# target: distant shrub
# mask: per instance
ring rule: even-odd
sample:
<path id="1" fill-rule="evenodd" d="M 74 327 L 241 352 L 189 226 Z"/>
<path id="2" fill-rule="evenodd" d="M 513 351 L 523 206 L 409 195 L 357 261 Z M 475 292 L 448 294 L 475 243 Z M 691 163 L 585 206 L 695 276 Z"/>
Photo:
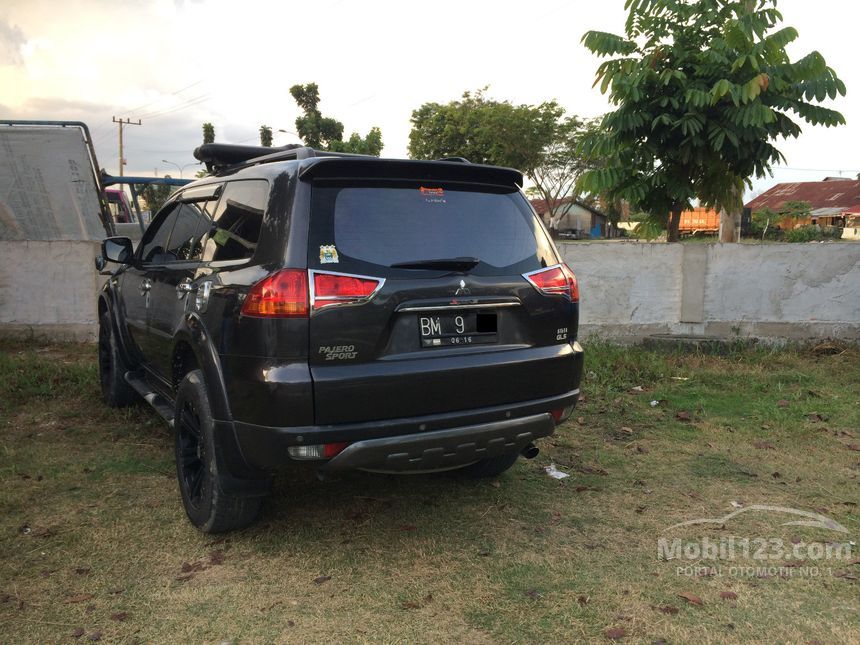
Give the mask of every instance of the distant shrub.
<path id="1" fill-rule="evenodd" d="M 784 232 L 780 230 L 778 223 L 780 219 L 780 215 L 774 211 L 768 208 L 763 209 L 752 213 L 749 225 L 743 236 L 750 238 L 773 240 L 781 240 Z"/>
<path id="2" fill-rule="evenodd" d="M 826 226 L 822 228 L 822 234 L 824 239 L 832 239 L 836 240 L 841 239 L 844 230 L 842 227 L 830 226 Z"/>
<path id="3" fill-rule="evenodd" d="M 821 233 L 816 225 L 804 225 L 790 230 L 785 233 L 785 242 L 799 243 L 815 241 L 821 239 Z"/>

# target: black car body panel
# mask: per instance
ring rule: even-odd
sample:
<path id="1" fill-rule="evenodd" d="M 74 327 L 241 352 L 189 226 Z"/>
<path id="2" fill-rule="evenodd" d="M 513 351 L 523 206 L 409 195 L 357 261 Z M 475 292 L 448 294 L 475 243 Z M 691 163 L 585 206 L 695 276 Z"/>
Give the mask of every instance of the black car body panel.
<path id="1" fill-rule="evenodd" d="M 246 463 L 263 468 L 275 468 L 283 464 L 283 455 L 291 447 L 306 445 L 324 444 L 393 437 L 411 437 L 427 432 L 462 428 L 481 424 L 502 423 L 513 419 L 545 413 L 550 410 L 562 409 L 576 404 L 580 391 L 576 389 L 560 395 L 528 401 L 450 413 L 435 414 L 353 424 L 338 424 L 326 426 L 298 426 L 274 427 L 235 422 L 237 441 Z M 577 348 L 578 366 L 581 367 L 582 350 Z"/>
<path id="2" fill-rule="evenodd" d="M 184 373 L 193 366 L 202 370 L 225 457 L 238 491 L 248 468 L 274 468 L 292 462 L 289 447 L 335 443 L 358 445 L 329 466 L 391 470 L 456 467 L 499 450 L 519 450 L 532 439 L 551 433 L 554 422 L 547 419 L 576 404 L 584 354 L 576 339 L 579 303 L 566 292 L 543 293 L 524 276 L 560 265 L 559 254 L 519 189 L 523 175 L 513 170 L 453 162 L 421 162 L 352 157 L 298 155 L 297 159 L 241 164 L 183 188 L 157 213 L 130 263 L 121 266 L 107 279 L 98 307 L 109 312 L 125 359 L 159 396 L 171 400 Z M 461 216 L 468 223 L 469 206 L 452 213 L 454 204 L 485 203 L 485 219 L 500 207 L 523 252 L 506 266 L 479 258 L 473 269 L 396 268 L 403 258 L 379 259 L 389 248 L 422 250 L 419 238 L 406 231 L 402 239 L 367 246 L 353 218 L 356 203 L 393 196 L 407 205 L 412 198 L 428 226 L 428 247 L 443 249 L 447 237 L 467 251 L 477 229 L 464 228 L 463 240 L 451 232 Z M 284 269 L 306 273 L 310 308 L 305 316 L 269 317 L 242 313 L 251 289 Z M 315 302 L 317 278 L 342 274 L 379 281 L 372 295 L 347 302 Z M 503 257 L 506 240 L 475 247 Z M 411 453 L 405 462 L 395 455 Z M 405 450 L 396 450 L 398 436 Z"/>

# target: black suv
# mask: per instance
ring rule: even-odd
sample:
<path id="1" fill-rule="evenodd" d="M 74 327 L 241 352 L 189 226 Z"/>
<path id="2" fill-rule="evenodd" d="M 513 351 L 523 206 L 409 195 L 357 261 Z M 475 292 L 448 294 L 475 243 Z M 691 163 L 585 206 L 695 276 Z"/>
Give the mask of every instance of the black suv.
<path id="1" fill-rule="evenodd" d="M 143 396 L 174 428 L 177 471 L 183 504 L 192 524 L 209 533 L 246 526 L 257 514 L 275 468 L 302 461 L 315 461 L 321 473 L 350 469 L 402 473 L 466 469 L 479 476 L 496 476 L 513 465 L 519 455 L 535 456 L 533 440 L 552 434 L 555 425 L 569 416 L 578 398 L 583 352 L 577 341 L 578 283 L 520 190 L 523 175 L 510 169 L 471 164 L 464 160 L 416 161 L 333 154 L 300 147 L 277 149 L 207 144 L 194 151 L 213 174 L 180 189 L 157 214 L 135 250 L 129 238 L 107 238 L 96 264 L 118 263 L 99 295 L 99 368 L 104 401 L 122 407 Z"/>

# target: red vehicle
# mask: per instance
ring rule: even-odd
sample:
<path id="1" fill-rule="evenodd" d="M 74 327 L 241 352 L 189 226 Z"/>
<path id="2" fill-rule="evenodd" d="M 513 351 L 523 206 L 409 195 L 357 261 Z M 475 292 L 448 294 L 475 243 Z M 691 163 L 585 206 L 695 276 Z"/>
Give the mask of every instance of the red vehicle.
<path id="1" fill-rule="evenodd" d="M 109 211 L 114 223 L 126 224 L 127 223 L 136 223 L 136 218 L 133 213 L 130 202 L 125 192 L 120 188 L 106 188 L 104 192 L 108 205 Z"/>

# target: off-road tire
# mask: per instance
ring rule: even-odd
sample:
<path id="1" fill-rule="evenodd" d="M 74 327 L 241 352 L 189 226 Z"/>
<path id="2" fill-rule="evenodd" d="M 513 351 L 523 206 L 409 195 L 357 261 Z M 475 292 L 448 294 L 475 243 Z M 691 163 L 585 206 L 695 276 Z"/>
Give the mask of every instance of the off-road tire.
<path id="1" fill-rule="evenodd" d="M 191 523 L 204 533 L 220 533 L 245 527 L 254 521 L 258 515 L 263 501 L 262 496 L 240 496 L 225 492 L 226 475 L 221 457 L 214 439 L 214 422 L 202 372 L 194 369 L 184 377 L 179 386 L 176 399 L 175 434 L 175 450 L 178 482 L 184 508 Z"/>
<path id="2" fill-rule="evenodd" d="M 109 406 L 117 408 L 128 407 L 138 399 L 138 393 L 125 381 L 125 374 L 130 368 L 123 359 L 120 353 L 109 311 L 104 311 L 99 320 L 98 354 L 99 377 L 103 401 Z"/>

